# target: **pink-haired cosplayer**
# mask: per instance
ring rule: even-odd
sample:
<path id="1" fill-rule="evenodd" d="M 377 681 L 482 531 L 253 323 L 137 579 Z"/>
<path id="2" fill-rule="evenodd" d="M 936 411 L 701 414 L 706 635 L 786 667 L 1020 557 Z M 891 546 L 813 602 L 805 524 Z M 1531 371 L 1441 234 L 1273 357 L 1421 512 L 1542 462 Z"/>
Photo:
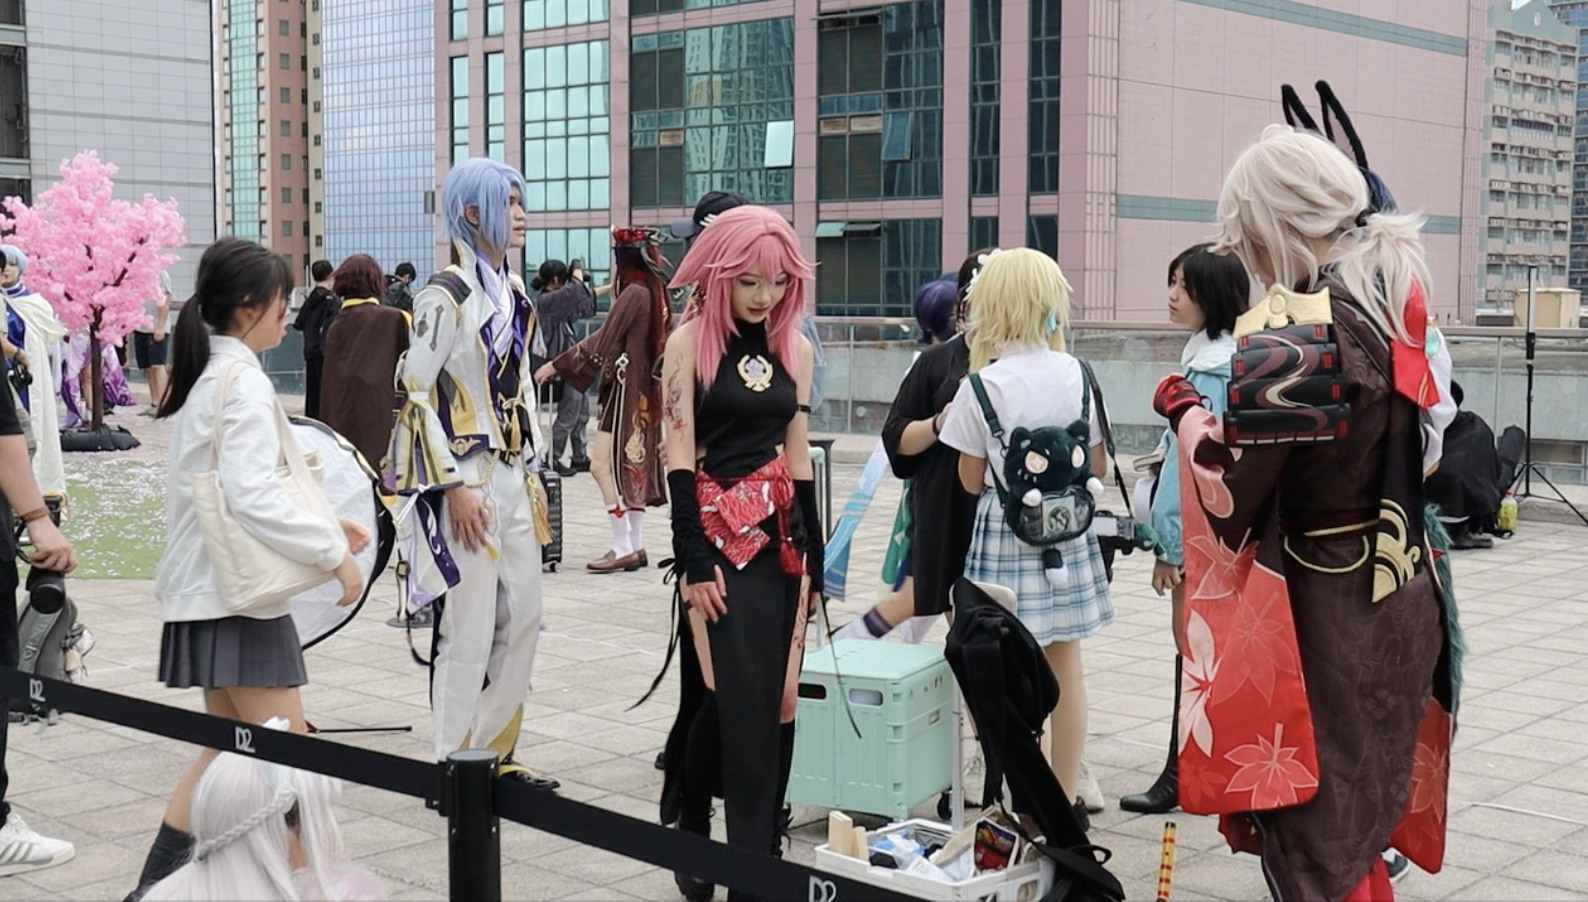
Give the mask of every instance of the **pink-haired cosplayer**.
<path id="1" fill-rule="evenodd" d="M 765 853 L 778 844 L 778 818 L 792 762 L 795 658 L 808 604 L 802 603 L 801 582 L 812 580 L 806 598 L 813 604 L 820 594 L 825 536 L 817 513 L 807 435 L 813 350 L 800 331 L 807 282 L 814 273 L 789 225 L 775 211 L 746 205 L 721 214 L 693 245 L 677 271 L 673 287 L 694 285 L 701 300 L 697 315 L 670 336 L 664 358 L 664 387 L 675 565 L 708 693 L 693 727 L 684 762 L 669 760 L 670 784 L 714 781 L 718 752 L 729 843 Z M 685 792 L 680 829 L 710 834 L 709 791 Z M 679 874 L 680 890 L 693 899 L 710 889 Z"/>

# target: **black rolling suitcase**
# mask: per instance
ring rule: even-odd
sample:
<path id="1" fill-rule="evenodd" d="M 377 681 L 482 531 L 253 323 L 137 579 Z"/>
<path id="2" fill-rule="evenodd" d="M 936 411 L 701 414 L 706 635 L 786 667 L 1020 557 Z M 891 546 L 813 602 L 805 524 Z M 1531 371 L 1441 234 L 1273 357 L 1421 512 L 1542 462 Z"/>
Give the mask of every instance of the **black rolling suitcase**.
<path id="1" fill-rule="evenodd" d="M 558 570 L 563 558 L 563 500 L 561 478 L 557 473 L 551 470 L 544 470 L 538 474 L 545 488 L 548 502 L 548 514 L 551 531 L 551 541 L 542 547 L 543 568 L 554 571 Z"/>

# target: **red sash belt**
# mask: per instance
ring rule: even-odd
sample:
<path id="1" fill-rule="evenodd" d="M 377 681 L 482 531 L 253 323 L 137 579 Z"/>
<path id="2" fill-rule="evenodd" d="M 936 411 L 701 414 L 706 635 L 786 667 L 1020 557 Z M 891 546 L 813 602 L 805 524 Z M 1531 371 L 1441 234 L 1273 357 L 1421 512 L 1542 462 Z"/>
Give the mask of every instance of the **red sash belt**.
<path id="1" fill-rule="evenodd" d="M 803 561 L 794 546 L 789 525 L 789 513 L 794 503 L 794 486 L 783 457 L 778 456 L 750 475 L 739 480 L 724 480 L 732 485 L 728 488 L 701 470 L 696 472 L 696 489 L 703 529 L 713 545 L 738 569 L 743 569 L 772 539 L 759 525 L 775 514 L 780 545 L 780 559 L 784 572 L 792 576 L 803 573 Z"/>

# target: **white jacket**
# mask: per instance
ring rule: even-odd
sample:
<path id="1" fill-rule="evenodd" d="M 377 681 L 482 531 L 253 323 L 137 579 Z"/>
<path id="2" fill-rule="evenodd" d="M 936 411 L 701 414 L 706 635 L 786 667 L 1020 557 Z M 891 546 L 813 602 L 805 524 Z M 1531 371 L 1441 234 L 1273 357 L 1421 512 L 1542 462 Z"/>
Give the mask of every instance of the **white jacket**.
<path id="1" fill-rule="evenodd" d="M 220 483 L 231 512 L 244 529 L 285 556 L 329 571 L 338 566 L 350 549 L 340 526 L 298 510 L 281 490 L 275 475 L 282 454 L 275 415 L 276 393 L 253 351 L 238 339 L 215 334 L 210 340 L 211 358 L 174 420 L 168 476 L 167 544 L 157 569 L 155 592 L 165 622 L 213 620 L 231 616 L 215 587 L 213 570 L 193 505 L 193 477 L 212 470 L 211 449 L 217 389 L 221 375 L 235 360 L 247 364 L 236 375 L 224 403 L 219 459 Z M 246 616 L 264 620 L 290 614 L 289 603 L 250 612 Z"/>
<path id="2" fill-rule="evenodd" d="M 67 330 L 55 317 L 53 309 L 43 297 L 34 293 L 4 299 L 4 305 L 16 311 L 26 326 L 24 349 L 29 359 L 32 383 L 29 389 L 29 421 L 36 448 L 33 459 L 33 472 L 43 495 L 66 495 L 66 486 L 63 455 L 59 440 L 59 417 L 57 409 L 57 374 L 51 364 L 50 347 L 67 336 Z"/>
<path id="3" fill-rule="evenodd" d="M 469 291 L 461 304 L 456 304 L 443 288 L 427 285 L 415 295 L 409 347 L 398 367 L 398 382 L 408 398 L 395 426 L 389 458 L 400 492 L 447 488 L 462 483 L 458 461 L 487 449 L 502 450 L 510 445 L 503 423 L 495 411 L 489 373 L 491 356 L 481 333 L 496 311 L 495 303 L 479 283 L 476 254 L 464 243 L 454 242 L 461 261 L 458 271 Z M 520 396 L 510 402 L 525 409 L 530 434 L 522 436 L 522 452 L 528 462 L 542 445 L 533 385 L 530 346 L 536 326 L 532 313 L 519 370 Z M 506 287 L 516 299 L 525 295 L 521 279 L 509 271 Z"/>

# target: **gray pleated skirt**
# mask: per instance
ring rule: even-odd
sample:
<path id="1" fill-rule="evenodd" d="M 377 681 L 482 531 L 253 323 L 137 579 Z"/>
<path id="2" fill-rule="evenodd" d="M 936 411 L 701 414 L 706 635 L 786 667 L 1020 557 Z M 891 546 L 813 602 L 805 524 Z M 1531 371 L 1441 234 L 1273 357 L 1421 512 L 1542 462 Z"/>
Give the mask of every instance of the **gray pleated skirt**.
<path id="1" fill-rule="evenodd" d="M 300 641 L 294 622 L 290 615 L 271 619 L 259 619 L 237 616 L 216 620 L 166 623 L 163 629 L 160 662 L 160 678 L 168 687 L 216 689 L 234 687 L 274 688 L 303 686 L 308 682 Z"/>

